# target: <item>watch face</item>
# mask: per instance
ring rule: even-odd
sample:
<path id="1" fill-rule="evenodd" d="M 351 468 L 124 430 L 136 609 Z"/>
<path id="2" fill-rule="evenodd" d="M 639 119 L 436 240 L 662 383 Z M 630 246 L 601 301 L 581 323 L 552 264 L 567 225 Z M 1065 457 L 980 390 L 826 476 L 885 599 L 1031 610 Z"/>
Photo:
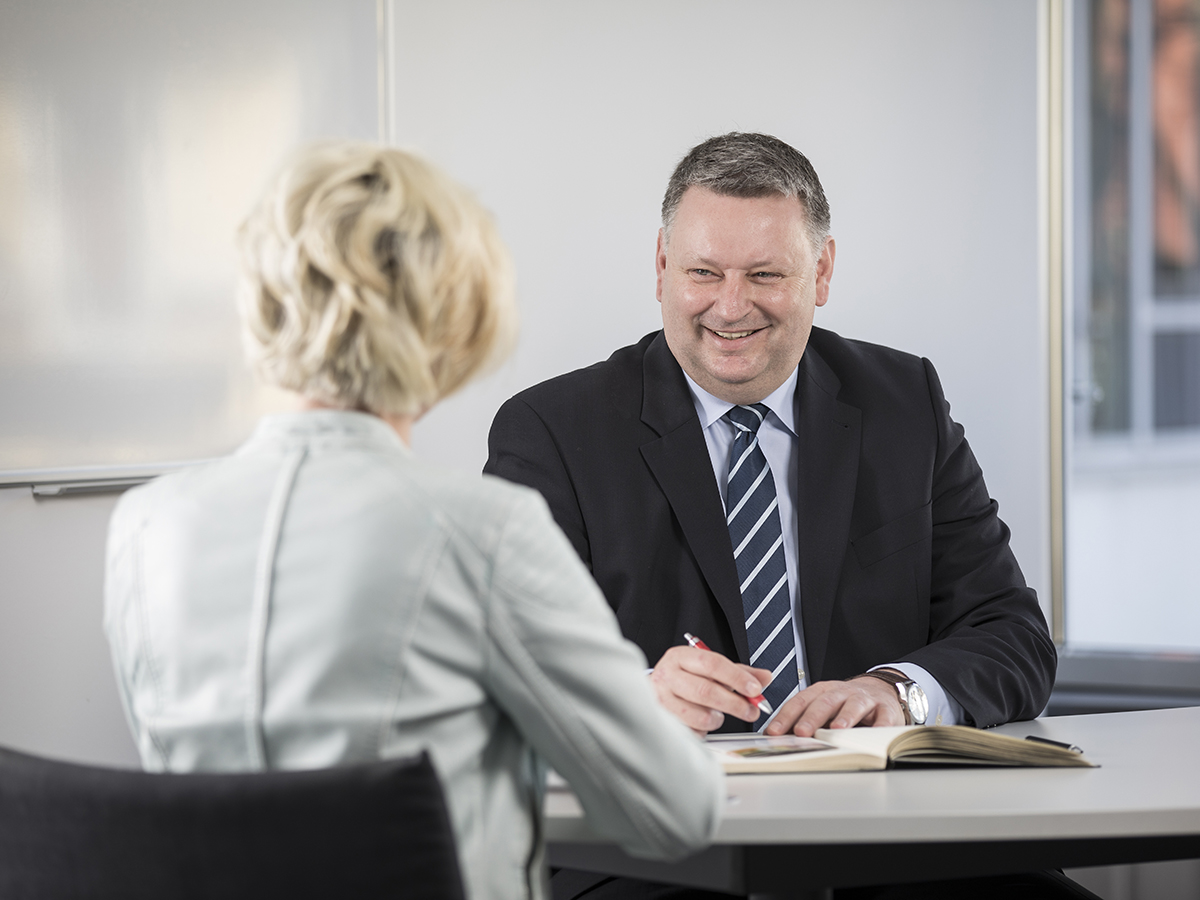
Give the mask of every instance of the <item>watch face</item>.
<path id="1" fill-rule="evenodd" d="M 928 700 L 923 690 L 917 684 L 910 682 L 906 685 L 906 698 L 913 724 L 924 724 L 928 716 L 929 709 Z"/>

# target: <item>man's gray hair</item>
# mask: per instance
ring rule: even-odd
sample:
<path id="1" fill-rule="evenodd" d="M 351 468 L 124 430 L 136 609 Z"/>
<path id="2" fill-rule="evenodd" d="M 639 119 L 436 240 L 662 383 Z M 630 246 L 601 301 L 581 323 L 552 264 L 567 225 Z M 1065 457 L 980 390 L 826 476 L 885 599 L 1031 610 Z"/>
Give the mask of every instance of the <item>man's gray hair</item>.
<path id="1" fill-rule="evenodd" d="M 819 179 L 809 160 L 799 151 L 774 136 L 756 133 L 731 132 L 727 134 L 710 138 L 690 150 L 677 166 L 668 183 L 662 206 L 662 219 L 665 236 L 668 241 L 675 214 L 686 190 L 693 186 L 703 187 L 720 195 L 747 198 L 779 195 L 799 199 L 805 211 L 807 230 L 816 255 L 820 254 L 830 229 L 830 210 Z"/>

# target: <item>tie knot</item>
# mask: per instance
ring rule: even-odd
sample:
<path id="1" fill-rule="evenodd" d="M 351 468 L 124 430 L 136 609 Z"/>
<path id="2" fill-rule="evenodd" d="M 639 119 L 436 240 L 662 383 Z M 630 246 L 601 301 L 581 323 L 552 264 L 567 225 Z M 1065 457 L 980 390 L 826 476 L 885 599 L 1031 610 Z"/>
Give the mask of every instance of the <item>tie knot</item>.
<path id="1" fill-rule="evenodd" d="M 733 406 L 725 415 L 740 431 L 748 432 L 752 435 L 756 434 L 760 426 L 767 416 L 769 410 L 764 404 L 759 403 L 747 406 Z"/>

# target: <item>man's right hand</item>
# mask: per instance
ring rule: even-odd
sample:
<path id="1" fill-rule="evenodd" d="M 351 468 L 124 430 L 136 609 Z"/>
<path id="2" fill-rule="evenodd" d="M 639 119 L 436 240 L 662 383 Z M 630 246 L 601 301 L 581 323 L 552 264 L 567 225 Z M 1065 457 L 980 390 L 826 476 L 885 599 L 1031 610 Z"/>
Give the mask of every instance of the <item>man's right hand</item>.
<path id="1" fill-rule="evenodd" d="M 755 722 L 763 713 L 746 698 L 759 694 L 771 681 L 771 671 L 736 663 L 716 652 L 685 646 L 676 646 L 668 650 L 653 669 L 651 676 L 660 704 L 700 736 L 719 728 L 727 713 L 748 722 Z"/>

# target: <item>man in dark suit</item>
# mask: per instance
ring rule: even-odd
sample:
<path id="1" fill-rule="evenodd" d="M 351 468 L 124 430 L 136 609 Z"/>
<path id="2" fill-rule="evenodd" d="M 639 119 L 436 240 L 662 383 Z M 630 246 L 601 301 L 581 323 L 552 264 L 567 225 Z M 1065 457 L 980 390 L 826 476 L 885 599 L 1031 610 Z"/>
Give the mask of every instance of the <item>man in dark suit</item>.
<path id="1" fill-rule="evenodd" d="M 657 288 L 664 328 L 600 363 L 535 386 L 506 402 L 492 423 L 486 471 L 538 489 L 606 595 L 625 633 L 656 662 L 652 676 L 661 701 L 697 732 L 765 726 L 752 698 L 762 688 L 775 711 L 765 730 L 809 735 L 819 727 L 937 723 L 985 726 L 1037 715 L 1048 700 L 1057 661 L 1035 593 L 1026 586 L 962 428 L 951 419 L 938 377 L 929 361 L 812 327 L 815 309 L 827 302 L 835 257 L 828 207 L 816 173 L 802 154 L 774 137 L 736 133 L 707 140 L 683 158 L 667 187 L 657 251 Z M 700 636 L 716 653 L 685 645 L 684 632 Z"/>

